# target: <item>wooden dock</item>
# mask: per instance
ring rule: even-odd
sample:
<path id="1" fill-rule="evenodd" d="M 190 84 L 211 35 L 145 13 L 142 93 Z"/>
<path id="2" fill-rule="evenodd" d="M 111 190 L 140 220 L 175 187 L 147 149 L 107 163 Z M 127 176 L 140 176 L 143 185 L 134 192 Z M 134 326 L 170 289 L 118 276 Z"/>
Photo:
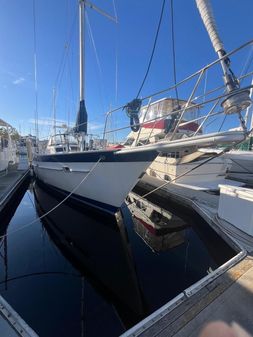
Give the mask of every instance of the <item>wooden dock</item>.
<path id="1" fill-rule="evenodd" d="M 38 336 L 26 323 L 8 303 L 4 300 L 2 296 L 0 296 L 0 335 L 2 336 L 15 337 L 38 337 Z"/>
<path id="2" fill-rule="evenodd" d="M 252 320 L 253 304 L 253 260 L 252 256 L 246 256 L 243 260 L 201 289 L 193 295 L 189 297 L 185 296 L 180 299 L 173 300 L 153 314 L 122 335 L 122 337 L 135 337 L 139 336 L 144 337 L 191 337 L 197 337 L 200 331 L 206 323 L 215 320 L 222 320 L 229 323 L 235 321 L 251 333 L 253 333 L 253 324 Z"/>
<path id="3" fill-rule="evenodd" d="M 2 174 L 0 178 L 0 212 L 1 220 L 11 209 L 13 212 L 13 200 L 22 197 L 23 193 L 21 193 L 21 190 L 24 190 L 26 184 L 28 183 L 30 175 L 30 171 L 26 162 L 22 161 L 17 169 L 11 170 L 6 174 Z M 4 299 L 0 294 L 0 335 L 3 336 L 14 337 L 18 336 L 29 337 L 36 337 L 38 336 L 24 321 L 18 314 Z M 0 222 L 1 227 L 2 222 Z"/>
<path id="4" fill-rule="evenodd" d="M 19 190 L 28 179 L 29 179 L 30 175 L 30 171 L 27 164 L 26 166 L 22 163 L 23 164 L 19 166 L 17 170 L 12 170 L 10 171 L 6 174 L 1 176 L 0 179 L 0 214 L 2 214 L 8 206 L 12 199 L 12 198 L 16 196 Z"/>
<path id="5" fill-rule="evenodd" d="M 154 194 L 147 197 L 151 200 L 156 200 L 160 206 L 165 208 L 173 202 L 192 212 L 196 212 L 238 252 L 237 256 L 220 267 L 218 269 L 190 287 L 134 327 L 123 334 L 124 337 L 135 337 L 139 336 L 146 337 L 167 337 L 171 336 L 180 337 L 198 336 L 200 331 L 206 323 L 215 320 L 222 320 L 229 323 L 234 321 L 238 323 L 248 331 L 253 334 L 253 323 L 252 319 L 253 305 L 253 241 L 250 237 L 221 220 L 217 218 L 217 214 L 219 199 L 218 193 L 209 193 L 204 191 L 189 189 L 179 185 L 171 184 L 165 188 L 157 190 Z M 164 182 L 146 175 L 134 189 L 138 194 L 143 195 L 153 190 Z"/>

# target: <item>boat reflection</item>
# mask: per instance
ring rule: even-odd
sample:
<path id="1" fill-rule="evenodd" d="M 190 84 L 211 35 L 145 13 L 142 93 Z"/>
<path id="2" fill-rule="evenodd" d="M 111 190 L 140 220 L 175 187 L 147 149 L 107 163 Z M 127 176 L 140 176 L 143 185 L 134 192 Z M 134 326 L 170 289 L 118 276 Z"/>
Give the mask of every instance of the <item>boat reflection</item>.
<path id="1" fill-rule="evenodd" d="M 182 219 L 168 211 L 144 199 L 140 199 L 140 196 L 134 193 L 129 193 L 127 200 L 128 207 L 133 216 L 134 226 L 134 230 L 151 249 L 156 252 L 166 251 L 173 248 L 177 247 L 185 242 L 185 229 L 188 225 Z"/>
<path id="2" fill-rule="evenodd" d="M 127 236 L 122 222 L 114 216 L 103 218 L 82 212 L 77 208 L 73 208 L 73 205 L 63 204 L 52 212 L 42 220 L 43 224 L 52 240 L 57 246 L 61 252 L 81 274 L 85 276 L 88 281 L 99 294 L 114 306 L 119 316 L 125 327 L 129 327 L 143 318 L 147 313 L 145 303 L 139 286 Z M 54 196 L 36 183 L 34 190 L 37 211 L 40 215 L 47 212 L 59 203 L 60 199 L 54 195 Z"/>

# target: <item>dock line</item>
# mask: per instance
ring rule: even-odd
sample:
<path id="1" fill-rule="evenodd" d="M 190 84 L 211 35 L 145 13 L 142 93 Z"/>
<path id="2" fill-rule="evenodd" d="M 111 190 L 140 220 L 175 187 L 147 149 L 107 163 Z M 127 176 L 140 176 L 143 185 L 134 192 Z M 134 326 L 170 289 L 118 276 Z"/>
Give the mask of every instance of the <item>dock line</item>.
<path id="1" fill-rule="evenodd" d="M 47 212 L 43 214 L 43 215 L 33 220 L 29 223 L 25 225 L 21 226 L 17 229 L 7 234 L 0 236 L 0 240 L 1 239 L 10 235 L 14 234 L 19 231 L 32 225 L 38 221 L 42 219 L 48 215 L 60 206 L 68 199 L 69 199 L 74 192 L 80 187 L 82 183 L 86 180 L 96 167 L 103 158 L 101 156 L 96 163 L 93 166 L 87 175 L 80 181 L 78 185 L 76 185 L 72 191 L 60 202 L 55 206 Z"/>

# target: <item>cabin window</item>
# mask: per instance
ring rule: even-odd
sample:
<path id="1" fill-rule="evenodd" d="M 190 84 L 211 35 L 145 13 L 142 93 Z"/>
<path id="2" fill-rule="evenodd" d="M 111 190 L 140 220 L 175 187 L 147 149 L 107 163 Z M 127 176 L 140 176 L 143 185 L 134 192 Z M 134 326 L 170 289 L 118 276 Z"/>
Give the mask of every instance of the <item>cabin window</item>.
<path id="1" fill-rule="evenodd" d="M 133 144 L 134 140 L 134 138 L 128 138 L 124 144 L 124 145 L 129 146 L 131 146 Z"/>
<path id="2" fill-rule="evenodd" d="M 78 151 L 78 147 L 76 146 L 72 146 L 71 145 L 70 150 L 73 151 L 77 152 Z"/>
<path id="3" fill-rule="evenodd" d="M 8 139 L 3 139 L 3 147 L 7 148 L 8 146 Z"/>
<path id="4" fill-rule="evenodd" d="M 167 153 L 167 152 L 165 153 L 159 153 L 160 158 L 161 157 L 174 158 L 179 158 L 179 152 L 171 152 Z"/>

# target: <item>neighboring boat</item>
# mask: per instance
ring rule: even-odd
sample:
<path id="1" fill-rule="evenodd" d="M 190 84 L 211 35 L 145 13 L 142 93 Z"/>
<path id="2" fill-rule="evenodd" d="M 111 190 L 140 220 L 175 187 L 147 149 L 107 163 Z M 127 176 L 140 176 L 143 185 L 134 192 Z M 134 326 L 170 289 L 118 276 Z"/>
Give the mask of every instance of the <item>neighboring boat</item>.
<path id="1" fill-rule="evenodd" d="M 227 175 L 230 179 L 234 179 L 240 181 L 246 182 L 252 184 L 253 184 L 253 151 L 232 150 L 234 151 L 231 151 L 226 155 L 228 158 L 232 163 Z"/>
<path id="2" fill-rule="evenodd" d="M 0 127 L 1 131 L 0 136 L 0 173 L 6 173 L 8 169 L 12 169 L 16 168 L 19 162 L 19 157 L 17 153 L 17 149 L 15 141 L 11 138 L 10 131 L 12 129 L 11 125 L 1 119 L 0 120 Z"/>
<path id="3" fill-rule="evenodd" d="M 66 153 L 71 152 L 76 152 L 80 151 L 79 144 L 77 140 L 74 136 L 67 133 L 61 133 L 63 134 L 58 134 L 52 135 L 49 139 L 45 152 L 48 154 L 54 154 L 64 152 Z"/>
<path id="4" fill-rule="evenodd" d="M 186 138 L 178 139 L 176 134 L 188 110 L 192 108 L 193 95 L 202 77 L 203 73 L 213 65 L 224 61 L 224 56 L 210 65 L 200 70 L 191 77 L 198 77 L 195 87 L 184 107 L 173 112 L 177 117 L 173 122 L 173 130 L 169 141 L 165 140 L 155 143 L 127 148 L 113 148 L 109 150 L 96 150 L 84 151 L 88 147 L 85 138 L 87 134 L 87 114 L 84 96 L 84 57 L 83 32 L 85 1 L 81 0 L 79 4 L 80 32 L 80 105 L 76 125 L 73 131 L 79 145 L 80 152 L 65 152 L 50 154 L 36 155 L 33 162 L 34 171 L 37 178 L 45 184 L 52 186 L 60 192 L 76 200 L 81 201 L 92 207 L 114 214 L 122 205 L 126 196 L 135 185 L 151 163 L 156 157 L 158 153 L 177 151 L 193 146 L 202 147 L 214 146 L 214 144 L 233 144 L 243 141 L 247 134 L 247 130 L 216 132 L 209 134 L 192 133 Z M 229 82 L 227 77 L 225 85 L 230 84 L 229 90 L 223 96 L 222 106 L 226 114 L 237 113 L 240 117 L 240 112 L 248 106 L 251 102 L 248 96 L 248 90 L 240 89 L 239 85 L 232 87 L 232 78 Z M 138 116 L 142 100 L 136 99 L 125 106 L 130 119 L 130 126 L 134 131 L 138 131 L 140 126 Z M 226 62 L 224 71 L 228 71 L 229 67 Z"/>
<path id="5" fill-rule="evenodd" d="M 233 150 L 226 154 L 226 156 L 232 163 L 230 168 L 228 171 L 227 176 L 228 178 L 248 183 L 248 184 L 253 185 L 253 134 L 252 131 L 247 140 L 237 149 Z M 250 130 L 253 130 L 253 113 L 251 110 L 251 119 L 249 127 Z M 248 108 L 245 115 L 245 119 L 246 121 L 249 114 L 250 109 Z M 253 91 L 252 87 L 250 93 L 252 98 Z M 253 79 L 252 82 L 253 84 Z"/>
<path id="6" fill-rule="evenodd" d="M 181 150 L 170 152 L 164 152 L 159 154 L 149 167 L 146 172 L 150 175 L 159 179 L 167 181 L 171 181 L 176 184 L 183 184 L 186 186 L 205 189 L 215 189 L 224 180 L 225 176 L 231 165 L 231 161 L 224 156 L 216 157 L 221 150 L 213 148 L 198 148 L 198 146 L 192 145 Z M 170 98 L 164 98 L 142 108 L 140 112 L 140 119 L 142 126 L 140 133 L 131 132 L 128 136 L 124 146 L 131 146 L 157 142 L 163 139 L 169 141 L 173 131 L 172 121 L 173 113 L 178 103 L 182 107 L 186 106 L 187 101 Z M 195 107 L 193 103 L 191 107 L 182 121 L 182 126 L 178 130 L 175 136 L 178 139 L 186 138 L 194 132 L 198 135 L 203 134 L 201 126 L 195 119 L 199 116 L 199 106 Z M 206 159 L 211 159 L 208 163 Z"/>
<path id="7" fill-rule="evenodd" d="M 0 173 L 3 173 L 7 171 L 8 167 L 9 160 L 8 143 L 7 144 L 6 139 L 0 136 L 0 169 Z"/>

